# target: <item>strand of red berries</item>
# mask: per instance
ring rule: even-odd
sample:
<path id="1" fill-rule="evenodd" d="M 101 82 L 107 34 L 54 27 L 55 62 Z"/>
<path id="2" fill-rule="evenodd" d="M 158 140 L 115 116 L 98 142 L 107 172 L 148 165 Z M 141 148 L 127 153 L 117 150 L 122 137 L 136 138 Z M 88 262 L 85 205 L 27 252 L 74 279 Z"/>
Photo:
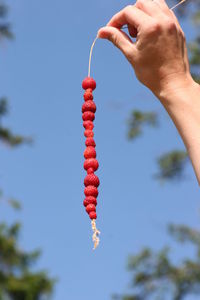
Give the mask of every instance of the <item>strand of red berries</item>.
<path id="1" fill-rule="evenodd" d="M 94 134 L 93 130 L 94 126 L 93 122 L 95 118 L 96 106 L 93 100 L 93 91 L 96 87 L 96 83 L 94 79 L 90 77 L 91 60 L 93 48 L 97 39 L 98 39 L 98 34 L 92 44 L 90 51 L 89 59 L 88 76 L 83 80 L 82 85 L 83 89 L 85 90 L 84 97 L 85 102 L 82 106 L 82 113 L 83 125 L 85 129 L 84 136 L 85 134 L 86 139 L 85 143 L 86 147 L 84 154 L 85 160 L 84 165 L 84 169 L 88 172 L 84 180 L 85 189 L 84 192 L 86 197 L 83 202 L 83 203 L 86 208 L 86 212 L 88 213 L 91 220 L 93 234 L 94 250 L 98 246 L 99 242 L 99 237 L 100 232 L 97 230 L 95 221 L 97 217 L 96 210 L 98 191 L 98 187 L 100 183 L 98 177 L 94 173 L 98 168 L 99 164 L 96 158 L 96 152 L 95 148 L 96 146 L 95 142 L 93 138 Z M 178 6 L 187 0 L 181 0 L 177 4 L 172 7 L 171 10 L 175 9 Z M 127 28 L 127 26 L 124 26 L 120 29 Z"/>
<path id="2" fill-rule="evenodd" d="M 94 140 L 94 134 L 93 130 L 94 126 L 93 122 L 95 118 L 96 106 L 93 100 L 93 91 L 96 87 L 96 83 L 94 79 L 90 77 L 86 77 L 82 82 L 82 86 L 85 91 L 84 96 L 85 101 L 82 106 L 82 111 L 83 127 L 85 128 L 84 135 L 86 138 L 85 144 L 86 146 L 84 153 L 85 162 L 84 160 L 84 169 L 88 172 L 84 180 L 85 190 L 84 189 L 85 198 L 83 203 L 89 216 L 91 220 L 93 234 L 94 250 L 98 246 L 99 242 L 99 237 L 100 232 L 97 230 L 95 221 L 97 217 L 96 210 L 98 191 L 98 187 L 100 183 L 98 177 L 93 173 L 98 169 L 99 165 L 96 156 L 96 149 L 95 151 L 96 144 Z"/>

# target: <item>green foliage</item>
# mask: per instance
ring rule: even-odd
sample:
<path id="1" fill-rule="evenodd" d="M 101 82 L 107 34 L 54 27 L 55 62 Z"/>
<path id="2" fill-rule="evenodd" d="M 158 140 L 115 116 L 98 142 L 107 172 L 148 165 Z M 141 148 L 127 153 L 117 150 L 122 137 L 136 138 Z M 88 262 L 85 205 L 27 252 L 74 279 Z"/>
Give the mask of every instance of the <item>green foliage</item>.
<path id="1" fill-rule="evenodd" d="M 30 138 L 24 137 L 20 135 L 16 135 L 11 132 L 8 128 L 0 127 L 0 140 L 8 145 L 12 147 L 17 146 L 23 143 L 29 143 L 29 145 L 32 141 L 32 139 Z"/>
<path id="2" fill-rule="evenodd" d="M 164 154 L 159 157 L 157 161 L 159 166 L 159 170 L 158 174 L 155 175 L 156 178 L 162 180 L 166 180 L 182 179 L 183 177 L 183 171 L 188 158 L 187 153 L 184 151 L 179 151 L 175 150 L 168 153 Z"/>
<path id="3" fill-rule="evenodd" d="M 10 25 L 11 24 L 6 23 L 8 24 L 0 25 L 0 38 L 4 37 L 8 39 L 13 39 L 14 37 L 14 36 L 11 30 Z"/>
<path id="4" fill-rule="evenodd" d="M 8 107 L 7 100 L 5 97 L 1 97 L 3 98 L 0 98 L 0 141 L 1 141 L 11 147 L 19 146 L 20 145 L 24 143 L 28 144 L 32 143 L 32 139 L 29 137 L 25 137 L 21 135 L 15 134 L 13 134 L 11 130 L 7 128 L 2 126 L 2 117 L 4 117 L 8 112 Z"/>
<path id="5" fill-rule="evenodd" d="M 191 72 L 193 78 L 199 85 L 200 83 L 200 76 L 196 74 L 193 72 Z"/>
<path id="6" fill-rule="evenodd" d="M 8 12 L 8 8 L 4 2 L 2 1 L 0 1 L 0 40 L 1 38 L 12 39 L 14 36 L 12 32 L 10 24 L 6 21 L 7 14 Z"/>
<path id="7" fill-rule="evenodd" d="M 6 5 L 2 3 L 2 0 L 0 3 L 0 18 L 3 18 L 7 15 L 8 9 Z"/>
<path id="8" fill-rule="evenodd" d="M 137 110 L 133 110 L 135 111 L 132 111 L 131 115 L 128 121 L 129 128 L 128 129 L 128 137 L 129 139 L 133 139 L 140 135 L 142 132 L 142 126 L 144 125 L 148 125 L 154 127 L 155 127 L 158 125 L 156 113 L 152 112 L 142 112 Z"/>
<path id="9" fill-rule="evenodd" d="M 197 250 L 195 255 L 189 258 L 183 258 L 180 263 L 174 263 L 170 257 L 170 247 L 164 247 L 161 251 L 155 252 L 148 248 L 143 249 L 139 254 L 129 256 L 128 261 L 128 268 L 132 275 L 132 292 L 127 295 L 117 296 L 114 297 L 122 300 L 133 299 L 141 300 L 160 299 L 165 300 L 169 299 L 174 300 L 183 300 L 187 296 L 197 294 L 195 295 L 200 295 L 200 258 L 199 254 L 200 244 L 200 232 L 198 231 L 183 225 L 178 226 L 174 225 L 169 225 L 169 232 L 177 242 L 186 242 L 190 244 Z"/>
<path id="10" fill-rule="evenodd" d="M 200 65 L 200 37 L 197 37 L 194 41 L 189 44 L 190 54 L 190 63 L 191 65 L 196 67 Z"/>
<path id="11" fill-rule="evenodd" d="M 5 97 L 1 97 L 3 98 L 0 98 L 0 117 L 6 115 L 8 111 L 8 107 L 7 100 Z"/>
<path id="12" fill-rule="evenodd" d="M 21 227 L 19 223 L 16 223 L 10 226 L 2 222 L 0 225 L 0 296 L 4 299 L 7 295 L 9 300 L 38 300 L 45 296 L 49 296 L 51 293 L 56 279 L 50 279 L 46 271 L 34 272 L 31 270 L 31 266 L 37 261 L 40 255 L 40 251 L 36 250 L 31 252 L 26 252 L 20 249 L 18 245 L 18 240 L 20 228 Z"/>
<path id="13" fill-rule="evenodd" d="M 195 25 L 200 25 L 200 11 L 196 11 L 194 14 L 193 19 Z"/>
<path id="14" fill-rule="evenodd" d="M 197 248 L 199 254 L 200 246 L 200 233 L 199 231 L 192 228 L 190 228 L 184 225 L 175 226 L 172 224 L 170 224 L 168 228 L 169 233 L 179 242 L 182 243 L 188 242 L 194 244 Z"/>
<path id="15" fill-rule="evenodd" d="M 11 198 L 12 199 L 8 199 L 8 202 L 11 206 L 13 208 L 16 210 L 21 210 L 21 204 L 18 200 Z"/>
<path id="16" fill-rule="evenodd" d="M 0 190 L 0 202 L 4 202 L 10 205 L 10 207 L 11 207 L 15 210 L 21 210 L 21 203 L 17 200 L 13 198 L 9 198 L 5 197 L 3 192 L 4 191 Z"/>
<path id="17" fill-rule="evenodd" d="M 15 223 L 9 226 L 5 223 L 0 223 L 0 300 L 40 300 L 48 299 L 50 296 L 54 287 L 55 279 L 49 277 L 48 273 L 45 271 L 32 271 L 32 265 L 36 263 L 40 256 L 40 251 L 36 250 L 28 252 L 21 249 L 18 242 L 21 225 L 19 223 Z M 10 146 L 13 147 L 26 143 L 30 143 L 32 139 L 19 135 L 13 134 L 10 129 L 2 126 L 2 119 L 8 112 L 7 98 L 3 97 L 0 100 L 0 141 L 5 143 Z M 0 1 L 0 37 L 9 38 L 13 37 L 9 24 L 5 20 L 7 13 L 7 8 L 4 2 Z M 12 198 L 8 199 L 4 197 L 2 190 L 0 190 L 0 201 L 4 201 L 10 204 L 11 207 L 18 210 L 22 207 L 17 200 Z"/>

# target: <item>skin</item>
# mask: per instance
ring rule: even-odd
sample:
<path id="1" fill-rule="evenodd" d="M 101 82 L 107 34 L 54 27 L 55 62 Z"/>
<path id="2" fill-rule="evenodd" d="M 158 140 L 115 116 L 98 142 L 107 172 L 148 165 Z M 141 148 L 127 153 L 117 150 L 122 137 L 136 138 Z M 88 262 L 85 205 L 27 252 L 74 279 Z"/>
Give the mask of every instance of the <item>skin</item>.
<path id="1" fill-rule="evenodd" d="M 136 75 L 140 82 L 150 89 L 160 101 L 173 121 L 185 145 L 193 166 L 199 184 L 200 186 L 200 87 L 191 77 L 186 46 L 185 37 L 176 17 L 166 4 L 164 0 L 139 0 L 133 5 L 129 5 L 113 16 L 106 26 L 102 28 L 98 31 L 98 38 L 107 39 L 120 49 L 134 69 Z M 129 35 L 125 34 L 121 29 L 123 25 L 128 25 Z"/>

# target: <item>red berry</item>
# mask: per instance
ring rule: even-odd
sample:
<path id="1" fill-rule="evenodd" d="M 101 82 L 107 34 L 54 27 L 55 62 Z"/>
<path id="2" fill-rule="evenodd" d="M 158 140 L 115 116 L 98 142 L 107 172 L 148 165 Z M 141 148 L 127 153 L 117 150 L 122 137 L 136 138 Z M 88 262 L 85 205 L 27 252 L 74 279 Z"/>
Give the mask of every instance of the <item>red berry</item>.
<path id="1" fill-rule="evenodd" d="M 96 152 L 94 147 L 90 146 L 86 148 L 84 152 L 84 156 L 86 159 L 91 158 L 96 158 Z"/>
<path id="2" fill-rule="evenodd" d="M 87 138 L 92 137 L 94 136 L 94 132 L 91 130 L 87 130 L 87 128 L 84 132 L 84 136 Z"/>
<path id="3" fill-rule="evenodd" d="M 96 144 L 93 138 L 87 138 L 85 142 L 86 147 L 87 146 L 91 146 L 95 147 L 96 145 Z"/>
<path id="4" fill-rule="evenodd" d="M 85 101 L 92 100 L 93 100 L 93 95 L 91 91 L 93 90 L 89 91 L 91 90 L 86 90 L 84 94 L 84 99 Z"/>
<path id="5" fill-rule="evenodd" d="M 88 214 L 93 211 L 96 211 L 96 208 L 94 204 L 88 204 L 86 207 L 86 211 Z"/>
<path id="6" fill-rule="evenodd" d="M 82 113 L 84 113 L 86 111 L 92 111 L 94 114 L 96 111 L 96 106 L 94 102 L 95 101 L 89 100 L 88 101 L 83 103 L 82 108 Z"/>
<path id="7" fill-rule="evenodd" d="M 85 207 L 89 204 L 94 204 L 96 206 L 97 205 L 97 201 L 95 197 L 91 196 L 89 196 L 85 198 L 83 202 L 83 204 Z"/>
<path id="8" fill-rule="evenodd" d="M 93 122 L 88 120 L 89 121 L 84 121 L 83 123 L 83 127 L 86 129 L 92 130 L 94 127 L 94 126 Z"/>
<path id="9" fill-rule="evenodd" d="M 99 180 L 99 178 L 94 174 L 87 174 L 84 180 L 84 184 L 85 186 L 92 185 L 96 187 L 98 187 L 100 183 Z"/>
<path id="10" fill-rule="evenodd" d="M 91 169 L 92 167 L 93 171 L 93 172 L 97 170 L 99 166 L 98 161 L 94 158 L 89 158 L 91 159 L 86 159 L 84 163 L 84 169 L 90 171 L 87 169 Z"/>
<path id="11" fill-rule="evenodd" d="M 87 111 L 83 113 L 82 116 L 83 121 L 88 121 L 88 120 L 92 121 L 96 118 L 95 117 L 94 113 L 90 111 Z"/>
<path id="12" fill-rule="evenodd" d="M 93 168 L 89 168 L 87 171 L 88 174 L 93 174 L 94 172 Z"/>
<path id="13" fill-rule="evenodd" d="M 97 197 L 98 195 L 98 189 L 94 186 L 90 185 L 86 187 L 84 191 L 86 197 L 89 196 Z"/>
<path id="14" fill-rule="evenodd" d="M 97 218 L 97 215 L 95 211 L 91 211 L 89 214 L 90 219 L 92 220 Z"/>
<path id="15" fill-rule="evenodd" d="M 90 88 L 89 88 L 85 90 L 85 92 L 92 93 L 94 91 Z"/>
<path id="16" fill-rule="evenodd" d="M 86 89 L 91 88 L 93 91 L 96 87 L 96 83 L 94 79 L 90 77 L 86 77 L 83 81 L 82 84 L 82 88 L 86 90 Z"/>

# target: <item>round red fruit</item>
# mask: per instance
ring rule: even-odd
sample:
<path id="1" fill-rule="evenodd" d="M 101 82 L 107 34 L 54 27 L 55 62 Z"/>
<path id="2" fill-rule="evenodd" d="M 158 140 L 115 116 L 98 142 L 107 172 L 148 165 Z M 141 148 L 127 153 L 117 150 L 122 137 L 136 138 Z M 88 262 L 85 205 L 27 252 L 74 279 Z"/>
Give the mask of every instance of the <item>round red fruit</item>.
<path id="1" fill-rule="evenodd" d="M 94 113 L 90 111 L 87 111 L 83 113 L 82 116 L 83 121 L 89 121 L 87 120 L 93 121 L 95 118 L 95 114 Z"/>
<path id="2" fill-rule="evenodd" d="M 82 84 L 82 88 L 85 90 L 91 88 L 93 91 L 96 87 L 96 83 L 94 79 L 90 77 L 86 77 L 83 81 Z"/>
<path id="3" fill-rule="evenodd" d="M 96 206 L 97 205 L 97 201 L 95 197 L 91 196 L 89 196 L 85 198 L 83 202 L 83 204 L 85 207 L 89 204 L 94 204 Z"/>
<path id="4" fill-rule="evenodd" d="M 89 196 L 97 197 L 98 195 L 98 189 L 94 186 L 90 185 L 86 187 L 84 191 L 86 197 Z"/>
<path id="5" fill-rule="evenodd" d="M 89 168 L 88 170 L 87 168 L 87 174 L 93 174 L 94 172 L 93 168 Z"/>
<path id="6" fill-rule="evenodd" d="M 94 91 L 90 88 L 86 89 L 85 92 L 93 93 L 92 92 Z"/>
<path id="7" fill-rule="evenodd" d="M 88 204 L 86 207 L 86 211 L 88 214 L 93 211 L 96 211 L 96 208 L 94 204 Z"/>
<path id="8" fill-rule="evenodd" d="M 99 186 L 100 182 L 99 183 L 99 179 L 94 173 L 92 174 L 87 174 L 84 180 L 84 185 L 87 186 L 91 185 L 97 187 Z"/>
<path id="9" fill-rule="evenodd" d="M 91 130 L 94 128 L 94 125 L 92 121 L 84 121 L 83 123 L 83 127 L 86 129 Z"/>
<path id="10" fill-rule="evenodd" d="M 90 111 L 94 113 L 96 112 L 96 106 L 94 102 L 95 101 L 89 100 L 88 101 L 83 103 L 82 108 L 82 113 L 84 113 L 86 111 Z"/>
<path id="11" fill-rule="evenodd" d="M 89 214 L 89 216 L 91 220 L 96 219 L 97 219 L 97 215 L 95 211 L 91 211 Z"/>
<path id="12" fill-rule="evenodd" d="M 97 159 L 93 158 L 89 158 L 91 159 L 86 159 L 84 163 L 84 168 L 85 170 L 92 169 L 93 169 L 93 172 L 97 170 L 99 166 Z"/>
<path id="13" fill-rule="evenodd" d="M 84 136 L 87 138 L 92 137 L 94 136 L 94 132 L 91 130 L 86 129 L 84 132 Z"/>
<path id="14" fill-rule="evenodd" d="M 96 152 L 94 147 L 90 146 L 86 148 L 84 152 L 84 156 L 86 159 L 91 158 L 96 158 Z"/>
<path id="15" fill-rule="evenodd" d="M 93 100 L 93 95 L 91 91 L 90 90 L 86 90 L 84 94 L 84 99 L 85 101 L 92 100 Z"/>
<path id="16" fill-rule="evenodd" d="M 95 147 L 96 145 L 96 144 L 93 138 L 87 138 L 85 142 L 86 147 L 87 146 L 91 146 Z"/>

